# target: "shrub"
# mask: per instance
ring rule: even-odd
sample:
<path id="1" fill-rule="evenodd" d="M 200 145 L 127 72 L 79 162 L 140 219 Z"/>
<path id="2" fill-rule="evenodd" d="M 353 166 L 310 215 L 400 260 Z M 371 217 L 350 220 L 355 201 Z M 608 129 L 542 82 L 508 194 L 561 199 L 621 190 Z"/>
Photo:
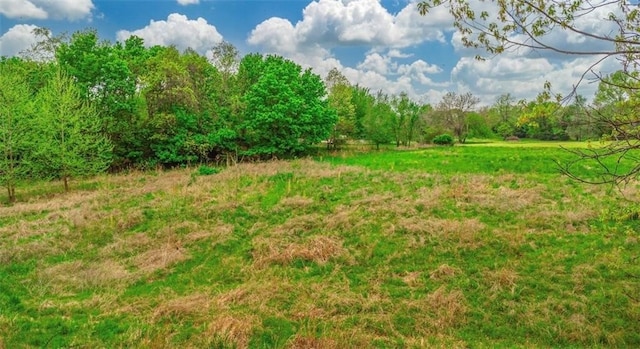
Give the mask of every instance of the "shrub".
<path id="1" fill-rule="evenodd" d="M 520 138 L 514 135 L 506 137 L 505 136 L 505 140 L 508 141 L 519 141 L 520 139 Z"/>
<path id="2" fill-rule="evenodd" d="M 448 134 L 442 134 L 433 138 L 433 143 L 439 145 L 452 145 L 454 144 L 454 140 L 452 136 Z"/>
<path id="3" fill-rule="evenodd" d="M 215 167 L 211 167 L 204 165 L 203 165 L 199 167 L 197 171 L 197 175 L 202 176 L 206 176 L 216 174 L 220 172 L 220 169 Z"/>

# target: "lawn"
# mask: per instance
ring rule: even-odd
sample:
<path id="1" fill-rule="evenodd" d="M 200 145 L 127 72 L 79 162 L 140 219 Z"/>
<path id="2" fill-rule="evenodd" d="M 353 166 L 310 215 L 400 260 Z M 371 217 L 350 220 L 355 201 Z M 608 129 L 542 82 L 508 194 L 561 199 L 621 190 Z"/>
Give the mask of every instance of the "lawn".
<path id="1" fill-rule="evenodd" d="M 556 147 L 479 145 L 320 156 L 316 158 L 238 165 L 204 177 L 195 169 L 104 176 L 74 183 L 75 191 L 61 194 L 59 183 L 32 183 L 19 188 L 19 204 L 0 207 L 0 347 L 286 348 L 507 347 L 640 347 L 640 252 L 637 185 L 615 188 L 582 184 L 560 175 L 555 161 L 569 160 L 567 153 Z M 592 169 L 586 163 L 579 172 L 587 176 Z"/>

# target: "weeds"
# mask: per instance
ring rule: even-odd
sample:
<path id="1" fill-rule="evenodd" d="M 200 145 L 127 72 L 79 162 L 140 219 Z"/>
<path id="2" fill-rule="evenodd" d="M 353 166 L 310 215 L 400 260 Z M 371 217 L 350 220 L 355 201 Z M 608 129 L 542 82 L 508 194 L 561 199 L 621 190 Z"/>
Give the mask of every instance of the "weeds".
<path id="1" fill-rule="evenodd" d="M 349 155 L 316 161 L 309 159 L 238 165 L 212 175 L 193 176 L 193 169 L 108 176 L 77 184 L 83 191 L 60 194 L 56 184 L 36 183 L 32 189 L 20 187 L 21 202 L 0 209 L 0 347 L 208 347 L 231 348 L 262 347 L 307 348 L 383 347 L 640 347 L 640 243 L 637 206 L 616 196 L 616 191 L 566 181 L 546 159 L 560 155 L 551 148 L 486 148 L 475 146 Z M 636 189 L 630 188 L 624 193 L 633 197 Z"/>

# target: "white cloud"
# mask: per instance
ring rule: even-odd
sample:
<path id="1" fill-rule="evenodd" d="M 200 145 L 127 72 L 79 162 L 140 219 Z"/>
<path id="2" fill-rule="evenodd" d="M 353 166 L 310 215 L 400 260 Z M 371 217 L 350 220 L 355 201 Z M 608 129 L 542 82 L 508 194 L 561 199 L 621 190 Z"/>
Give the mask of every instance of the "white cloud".
<path id="1" fill-rule="evenodd" d="M 199 4 L 200 0 L 177 0 L 178 4 L 185 6 L 189 5 L 198 4 Z"/>
<path id="2" fill-rule="evenodd" d="M 542 90 L 544 84 L 547 80 L 552 83 L 552 91 L 565 96 L 572 92 L 574 87 L 580 80 L 583 73 L 593 68 L 596 71 L 611 72 L 618 68 L 614 59 L 607 60 L 592 68 L 594 57 L 580 57 L 554 64 L 549 59 L 541 57 L 537 58 L 521 57 L 497 56 L 484 61 L 480 61 L 467 57 L 461 58 L 452 72 L 452 79 L 459 91 L 468 91 L 481 98 L 483 104 L 492 104 L 499 95 L 509 93 L 518 99 L 525 99 L 530 100 L 536 97 Z M 577 92 L 590 100 L 597 89 L 597 84 L 591 84 L 586 80 L 579 85 Z M 587 75 L 588 79 L 594 75 Z"/>
<path id="3" fill-rule="evenodd" d="M 437 10 L 438 20 L 427 20 L 418 14 L 415 1 L 410 1 L 398 14 L 392 14 L 382 6 L 379 0 L 317 0 L 311 2 L 304 8 L 301 20 L 294 24 L 286 19 L 275 17 L 270 18 L 257 25 L 249 35 L 248 43 L 261 48 L 263 52 L 282 55 L 304 66 L 313 68 L 316 73 L 324 77 L 331 68 L 338 68 L 353 83 L 369 88 L 373 91 L 381 90 L 390 94 L 408 93 L 415 100 L 423 100 L 425 92 L 434 95 L 438 93 L 428 91 L 429 86 L 443 86 L 429 79 L 426 74 L 440 73 L 440 69 L 419 59 L 407 64 L 399 65 L 396 59 L 405 59 L 414 55 L 402 52 L 399 48 L 408 48 L 429 41 L 444 42 L 444 33 L 451 30 L 451 20 L 446 10 Z M 355 67 L 345 67 L 333 54 L 332 49 L 343 46 L 353 46 L 371 49 Z"/>
<path id="4" fill-rule="evenodd" d="M 49 18 L 58 19 L 78 20 L 85 18 L 91 18 L 91 12 L 96 8 L 91 0 L 4 0 L 0 0 L 0 14 L 4 15 L 9 18 L 47 19 Z"/>
<path id="5" fill-rule="evenodd" d="M 33 30 L 37 28 L 37 26 L 33 25 L 18 24 L 11 28 L 0 37 L 0 56 L 5 56 L 9 57 L 18 55 L 21 52 L 28 49 L 39 40 L 33 33 Z"/>
<path id="6" fill-rule="evenodd" d="M 32 2 L 28 0 L 2 0 L 0 3 L 0 13 L 10 18 L 17 18 L 21 17 L 37 19 L 46 19 L 48 16 L 47 12 L 43 9 L 37 6 Z"/>
<path id="7" fill-rule="evenodd" d="M 204 53 L 223 40 L 222 35 L 217 31 L 216 27 L 208 23 L 206 19 L 200 18 L 193 20 L 188 19 L 187 16 L 176 13 L 172 13 L 168 17 L 166 21 L 162 20 L 158 21 L 151 20 L 149 24 L 145 27 L 134 31 L 121 30 L 116 33 L 117 40 L 122 41 L 133 35 L 143 38 L 147 46 L 161 45 L 166 46 L 174 45 L 179 49 L 183 50 L 190 47 L 200 53 Z"/>
<path id="8" fill-rule="evenodd" d="M 429 41 L 444 41 L 444 31 L 450 29 L 451 24 L 450 15 L 443 10 L 437 10 L 438 19 L 429 21 L 419 15 L 415 2 L 411 2 L 395 16 L 382 6 L 379 0 L 318 0 L 310 3 L 304 8 L 302 20 L 298 21 L 295 25 L 285 19 L 274 17 L 266 20 L 258 25 L 251 33 L 248 40 L 249 44 L 261 46 L 269 50 L 294 51 L 306 46 L 320 45 L 326 47 L 362 45 L 377 47 L 385 47 L 401 48 Z"/>

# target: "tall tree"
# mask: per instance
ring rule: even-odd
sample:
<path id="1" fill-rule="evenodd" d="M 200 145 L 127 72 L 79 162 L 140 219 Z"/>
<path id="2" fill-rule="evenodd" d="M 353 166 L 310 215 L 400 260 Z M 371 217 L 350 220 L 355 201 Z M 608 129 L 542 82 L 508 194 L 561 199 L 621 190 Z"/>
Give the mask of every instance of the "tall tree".
<path id="1" fill-rule="evenodd" d="M 15 188 L 18 181 L 27 177 L 31 170 L 29 160 L 29 153 L 32 147 L 32 141 L 40 136 L 34 130 L 31 122 L 34 111 L 31 93 L 23 76 L 19 75 L 14 62 L 10 65 L 3 60 L 0 64 L 0 182 L 7 190 L 9 202 L 15 202 L 16 198 Z"/>
<path id="2" fill-rule="evenodd" d="M 336 148 L 344 139 L 353 137 L 355 130 L 355 107 L 352 101 L 352 89 L 348 79 L 336 68 L 332 68 L 325 79 L 326 85 L 329 93 L 328 97 L 329 105 L 336 113 L 338 118 L 332 133 L 330 142 L 327 144 L 333 144 Z"/>
<path id="3" fill-rule="evenodd" d="M 383 92 L 379 91 L 376 96 L 375 101 L 373 105 L 372 110 L 363 121 L 367 139 L 376 145 L 376 149 L 379 149 L 381 144 L 387 144 L 394 140 L 395 135 L 394 130 L 394 124 L 396 121 L 397 117 L 391 106 L 390 98 L 385 94 Z"/>
<path id="4" fill-rule="evenodd" d="M 37 164 L 35 172 L 41 175 L 58 178 L 63 181 L 65 191 L 69 191 L 69 180 L 74 177 L 96 174 L 105 170 L 110 164 L 112 157 L 112 147 L 109 141 L 101 132 L 101 124 L 95 108 L 82 99 L 81 91 L 74 85 L 74 81 L 59 70 L 51 80 L 36 96 L 37 110 L 35 121 L 35 128 L 39 135 L 35 149 L 34 160 Z"/>

